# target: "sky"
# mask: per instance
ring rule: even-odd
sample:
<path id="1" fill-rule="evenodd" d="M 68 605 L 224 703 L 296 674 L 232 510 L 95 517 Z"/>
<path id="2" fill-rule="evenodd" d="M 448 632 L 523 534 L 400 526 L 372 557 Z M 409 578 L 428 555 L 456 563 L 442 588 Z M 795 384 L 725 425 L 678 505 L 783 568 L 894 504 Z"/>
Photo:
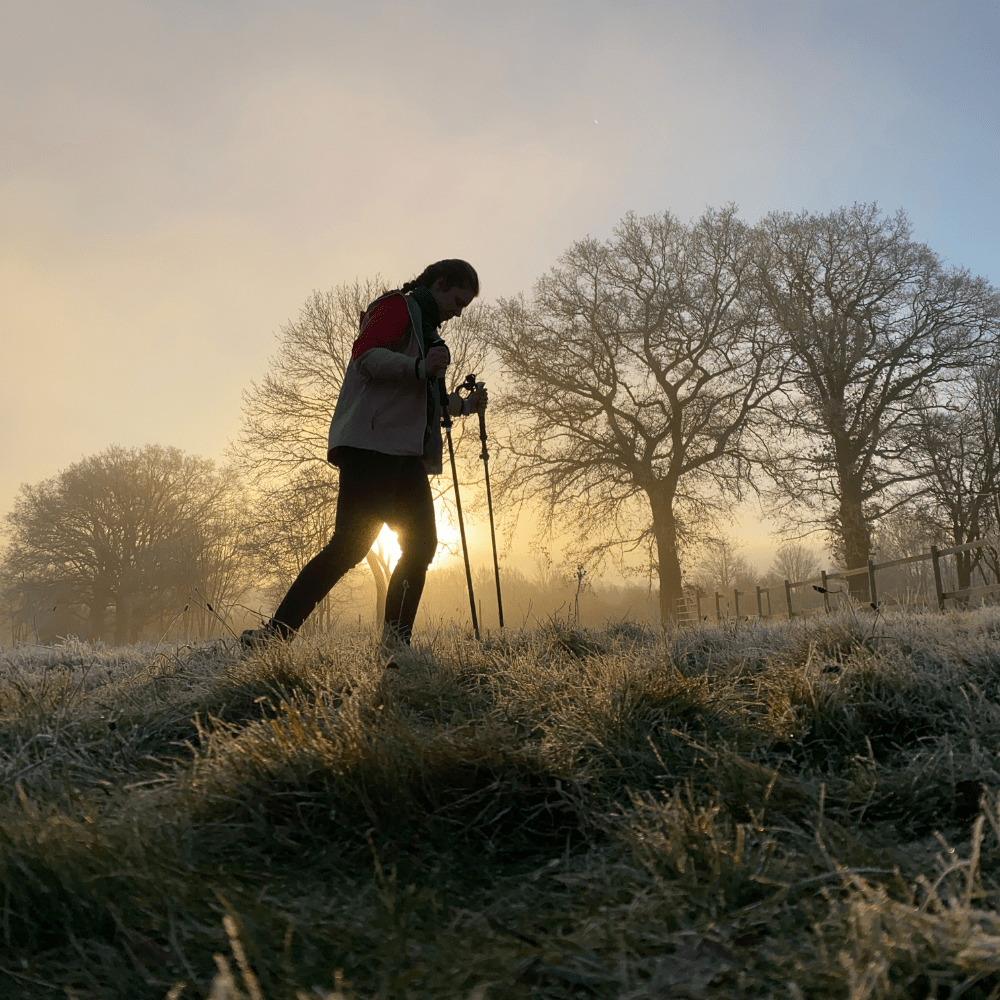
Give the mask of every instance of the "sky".
<path id="1" fill-rule="evenodd" d="M 9 510 L 20 483 L 39 481 L 108 446 L 158 443 L 219 460 L 240 429 L 242 391 L 265 375 L 281 324 L 293 318 L 312 291 L 378 274 L 397 285 L 440 257 L 468 258 L 479 272 L 484 300 L 526 292 L 575 239 L 607 236 L 625 213 L 670 211 L 685 220 L 732 201 L 749 222 L 775 210 L 824 212 L 859 201 L 907 211 L 916 234 L 946 260 L 1000 284 L 1000 58 L 1000 2 L 772 2 L 533 0 L 399 3 L 285 0 L 87 0 L 0 0 L 0 427 L 0 513 Z"/>

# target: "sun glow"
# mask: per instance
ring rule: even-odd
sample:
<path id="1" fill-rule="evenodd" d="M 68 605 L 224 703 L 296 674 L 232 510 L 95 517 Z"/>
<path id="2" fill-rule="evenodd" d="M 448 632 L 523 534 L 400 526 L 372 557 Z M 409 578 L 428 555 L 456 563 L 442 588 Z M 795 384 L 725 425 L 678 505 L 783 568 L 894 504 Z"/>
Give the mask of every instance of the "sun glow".
<path id="1" fill-rule="evenodd" d="M 394 569 L 401 555 L 401 551 L 396 534 L 384 523 L 372 549 L 384 562 L 388 563 L 390 571 Z"/>
<path id="2" fill-rule="evenodd" d="M 457 526 L 452 524 L 447 515 L 437 510 L 437 527 L 438 547 L 430 568 L 441 568 L 448 560 L 456 557 L 461 558 L 460 535 Z M 468 524 L 466 528 L 468 533 Z"/>
<path id="3" fill-rule="evenodd" d="M 460 547 L 460 534 L 457 527 L 453 525 L 447 513 L 436 509 L 436 527 L 438 539 L 438 546 L 430 568 L 441 568 L 449 559 L 461 556 Z M 389 567 L 390 572 L 394 569 L 402 553 L 397 536 L 387 525 L 383 525 L 372 549 Z M 467 534 L 470 528 L 466 525 Z"/>

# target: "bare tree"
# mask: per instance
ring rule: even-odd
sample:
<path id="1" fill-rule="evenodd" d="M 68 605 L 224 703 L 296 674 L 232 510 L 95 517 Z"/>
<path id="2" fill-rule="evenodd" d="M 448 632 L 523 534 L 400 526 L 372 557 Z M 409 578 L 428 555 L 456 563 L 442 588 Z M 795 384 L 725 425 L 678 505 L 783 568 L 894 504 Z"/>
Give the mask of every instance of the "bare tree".
<path id="1" fill-rule="evenodd" d="M 956 546 L 979 539 L 996 530 L 1000 508 L 1000 362 L 993 360 L 971 367 L 965 393 L 948 401 L 941 399 L 938 406 L 921 408 L 918 423 L 907 453 L 910 463 L 921 475 L 922 490 L 919 495 L 925 520 L 934 525 Z M 956 555 L 958 589 L 971 587 L 971 577 L 983 557 L 983 550 L 968 550 Z"/>
<path id="2" fill-rule="evenodd" d="M 784 414 L 793 433 L 790 446 L 771 467 L 785 497 L 820 510 L 820 517 L 834 537 L 836 554 L 850 567 L 864 565 L 871 553 L 871 524 L 904 500 L 891 501 L 889 491 L 922 475 L 903 460 L 907 440 L 918 419 L 923 397 L 932 384 L 939 390 L 960 378 L 978 345 L 997 333 L 998 294 L 984 279 L 971 277 L 966 271 L 946 268 L 926 245 L 915 242 L 906 215 L 884 216 L 875 205 L 857 205 L 827 214 L 773 214 L 761 223 L 760 275 L 770 311 L 782 331 L 796 392 Z M 867 580 L 860 576 L 851 578 L 851 588 L 867 600 Z"/>
<path id="3" fill-rule="evenodd" d="M 792 582 L 802 582 L 817 577 L 821 571 L 821 564 L 816 552 L 798 542 L 785 542 L 776 550 L 767 574 L 768 580 L 778 584 L 786 580 Z"/>
<path id="4" fill-rule="evenodd" d="M 736 487 L 746 469 L 747 443 L 754 433 L 754 419 L 777 392 L 781 379 L 767 319 L 755 282 L 753 235 L 729 206 L 685 226 L 668 213 L 639 217 L 629 213 L 604 244 L 590 238 L 574 243 L 551 272 L 537 282 L 530 305 L 521 298 L 501 301 L 496 316 L 495 348 L 517 392 L 504 398 L 501 409 L 513 428 L 504 448 L 501 482 L 506 499 L 542 501 L 550 518 L 578 537 L 582 561 L 592 566 L 602 553 L 646 550 L 659 578 L 661 617 L 672 616 L 682 589 L 678 541 L 704 533 L 701 522 L 723 508 L 719 487 Z"/>
<path id="5" fill-rule="evenodd" d="M 330 538 L 337 495 L 336 476 L 327 462 L 327 438 L 330 421 L 358 332 L 360 319 L 369 304 L 387 290 L 387 284 L 378 276 L 369 280 L 346 283 L 324 292 L 316 291 L 307 300 L 296 319 L 282 326 L 278 335 L 278 349 L 262 382 L 254 382 L 244 395 L 243 428 L 232 450 L 236 461 L 254 483 L 260 497 L 258 532 L 273 536 L 278 547 L 286 540 L 291 552 L 312 546 L 311 556 Z M 470 372 L 481 372 L 485 366 L 482 331 L 484 307 L 476 302 L 441 330 L 453 356 L 449 374 L 453 389 Z M 366 558 L 376 586 L 376 620 L 380 620 L 390 571 L 386 557 L 374 547 Z M 289 560 L 272 556 L 272 566 L 288 568 Z M 295 520 L 277 513 L 281 510 L 298 512 Z M 437 481 L 441 493 L 447 489 L 447 479 Z M 461 438 L 462 428 L 456 424 L 456 438 Z"/>
<path id="6" fill-rule="evenodd" d="M 6 518 L 11 537 L 2 565 L 7 592 L 30 604 L 33 593 L 46 593 L 54 586 L 71 602 L 87 609 L 88 636 L 93 640 L 105 637 L 107 609 L 114 608 L 114 638 L 117 643 L 135 642 L 145 630 L 188 602 L 195 591 L 221 604 L 236 599 L 248 586 L 240 568 L 239 485 L 231 470 L 218 471 L 212 462 L 155 444 L 138 450 L 116 446 L 76 463 L 50 480 L 22 487 L 12 512 Z"/>
<path id="7" fill-rule="evenodd" d="M 731 538 L 723 536 L 704 540 L 700 548 L 700 553 L 689 576 L 690 581 L 705 594 L 711 594 L 717 591 L 730 595 L 734 589 L 744 592 L 752 592 L 762 581 L 760 575 L 738 549 L 742 547 Z"/>

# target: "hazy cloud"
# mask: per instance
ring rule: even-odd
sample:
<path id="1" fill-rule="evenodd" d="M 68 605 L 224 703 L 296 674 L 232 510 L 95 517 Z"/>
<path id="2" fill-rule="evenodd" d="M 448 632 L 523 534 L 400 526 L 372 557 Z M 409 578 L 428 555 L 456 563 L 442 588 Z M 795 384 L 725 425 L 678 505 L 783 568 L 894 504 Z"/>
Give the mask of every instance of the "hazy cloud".
<path id="1" fill-rule="evenodd" d="M 215 456 L 238 428 L 240 391 L 264 372 L 277 327 L 294 314 L 311 290 L 377 273 L 401 281 L 438 256 L 466 256 L 478 267 L 486 297 L 526 290 L 574 238 L 605 235 L 626 211 L 672 210 L 683 217 L 735 200 L 749 219 L 775 208 L 823 210 L 859 199 L 908 209 L 922 237 L 951 259 L 996 277 L 996 194 L 992 184 L 996 147 L 996 15 L 939 5 L 710 3 L 510 3 L 495 8 L 455 3 L 70 3 L 5 3 L 5 32 L 0 42 L 0 327 L 4 340 L 0 508 L 8 505 L 19 481 L 39 479 L 112 442 L 169 444 Z"/>

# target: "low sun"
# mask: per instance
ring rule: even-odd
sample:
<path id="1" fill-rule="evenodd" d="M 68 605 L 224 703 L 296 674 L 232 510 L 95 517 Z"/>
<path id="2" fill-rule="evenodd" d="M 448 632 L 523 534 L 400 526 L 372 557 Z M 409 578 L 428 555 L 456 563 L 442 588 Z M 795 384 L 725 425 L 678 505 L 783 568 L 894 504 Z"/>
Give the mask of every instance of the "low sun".
<path id="1" fill-rule="evenodd" d="M 395 566 L 401 555 L 401 551 L 396 534 L 389 529 L 384 523 L 372 549 L 388 562 L 391 571 Z"/>
<path id="2" fill-rule="evenodd" d="M 448 517 L 440 512 L 436 512 L 436 525 L 438 540 L 438 547 L 430 568 L 439 568 L 449 559 L 460 555 L 460 535 L 458 529 L 450 523 Z M 394 569 L 401 555 L 401 550 L 395 532 L 391 531 L 387 525 L 383 525 L 372 549 L 388 561 L 390 571 Z"/>

